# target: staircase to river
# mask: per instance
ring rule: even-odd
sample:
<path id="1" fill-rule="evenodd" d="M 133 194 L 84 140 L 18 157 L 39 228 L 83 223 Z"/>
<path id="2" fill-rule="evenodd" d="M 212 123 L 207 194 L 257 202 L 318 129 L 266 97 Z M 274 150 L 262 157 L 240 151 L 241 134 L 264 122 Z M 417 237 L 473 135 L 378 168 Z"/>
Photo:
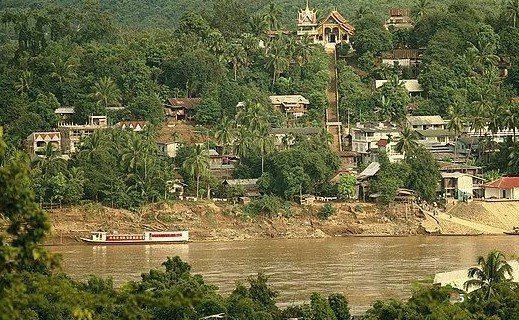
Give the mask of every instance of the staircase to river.
<path id="1" fill-rule="evenodd" d="M 329 71 L 329 80 L 326 94 L 328 102 L 328 107 L 326 110 L 325 119 L 327 131 L 332 137 L 331 145 L 333 150 L 334 150 L 338 153 L 342 151 L 342 138 L 341 140 L 342 125 L 339 118 L 338 101 L 337 72 L 337 64 L 335 47 L 327 47 L 326 49 L 329 59 L 329 63 L 328 67 Z"/>

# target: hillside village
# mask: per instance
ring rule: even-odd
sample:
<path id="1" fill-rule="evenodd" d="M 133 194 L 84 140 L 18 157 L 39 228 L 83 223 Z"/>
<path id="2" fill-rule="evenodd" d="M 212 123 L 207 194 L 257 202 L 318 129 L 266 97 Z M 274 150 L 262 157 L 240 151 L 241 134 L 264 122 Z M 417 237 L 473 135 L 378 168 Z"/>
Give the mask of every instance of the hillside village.
<path id="1" fill-rule="evenodd" d="M 308 3 L 297 13 L 292 26 L 280 26 L 275 20 L 275 7 L 265 14 L 266 28 L 239 40 L 230 40 L 229 83 L 219 89 L 197 82 L 196 77 L 209 76 L 196 59 L 194 66 L 175 67 L 179 75 L 199 66 L 194 75 L 184 74 L 185 84 L 172 82 L 174 89 L 159 102 L 150 96 L 145 110 L 135 109 L 142 101 L 125 103 L 121 99 L 120 83 L 103 76 L 93 87 L 94 108 L 56 102 L 52 117 L 55 125 L 51 130 L 32 131 L 24 140 L 25 148 L 34 159 L 37 198 L 44 204 L 73 203 L 85 199 L 96 200 L 115 207 L 135 208 L 144 203 L 176 199 L 196 201 L 202 199 L 237 203 L 293 201 L 303 204 L 337 201 L 429 203 L 445 208 L 457 201 L 503 201 L 519 199 L 519 170 L 514 169 L 519 163 L 515 140 L 519 109 L 516 84 L 509 74 L 517 57 L 497 44 L 499 37 L 481 22 L 475 39 L 458 59 L 466 59 L 461 79 L 470 79 L 453 87 L 454 79 L 447 84 L 433 77 L 444 68 L 435 58 L 443 50 L 425 46 L 414 38 L 435 17 L 415 14 L 411 8 L 393 8 L 382 23 L 369 17 L 357 17 L 358 27 L 336 10 L 326 13 L 317 11 Z M 203 18 L 187 14 L 181 25 L 185 31 L 203 40 L 206 29 L 197 30 Z M 263 83 L 268 90 L 258 90 L 247 70 L 264 67 L 271 73 L 270 83 Z M 114 164 L 121 173 L 104 171 L 89 177 L 89 171 L 109 164 L 97 158 L 109 153 L 115 148 Z M 29 99 L 31 91 L 22 85 L 27 74 L 22 74 L 20 92 Z M 266 62 L 265 66 L 255 66 L 253 55 Z M 7 135 L 17 128 L 6 123 Z M 241 83 L 245 83 L 238 95 L 233 92 Z M 212 55 L 226 54 L 211 47 Z M 466 14 L 476 14 L 467 6 Z"/>

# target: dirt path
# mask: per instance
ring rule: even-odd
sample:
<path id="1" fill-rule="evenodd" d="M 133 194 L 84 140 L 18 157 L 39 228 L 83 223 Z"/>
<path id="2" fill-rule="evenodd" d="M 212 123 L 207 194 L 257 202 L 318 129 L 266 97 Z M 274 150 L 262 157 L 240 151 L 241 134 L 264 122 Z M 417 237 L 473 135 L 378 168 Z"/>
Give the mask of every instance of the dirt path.
<path id="1" fill-rule="evenodd" d="M 471 229 L 479 231 L 486 234 L 501 234 L 507 230 L 499 228 L 493 227 L 488 225 L 467 220 L 463 219 L 447 214 L 442 213 L 437 217 L 441 220 L 446 221 L 467 227 Z"/>

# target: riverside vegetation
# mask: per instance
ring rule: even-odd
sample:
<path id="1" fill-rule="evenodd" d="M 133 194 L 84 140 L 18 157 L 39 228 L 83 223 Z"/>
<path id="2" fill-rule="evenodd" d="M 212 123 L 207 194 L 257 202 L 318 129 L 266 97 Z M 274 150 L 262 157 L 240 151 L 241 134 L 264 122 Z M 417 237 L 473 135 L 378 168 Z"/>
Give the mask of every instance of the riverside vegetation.
<path id="1" fill-rule="evenodd" d="M 246 284 L 238 284 L 231 294 L 225 297 L 217 293 L 217 287 L 206 284 L 201 276 L 191 274 L 189 265 L 176 257 L 167 259 L 163 264 L 165 270 L 155 270 L 142 274 L 140 281 L 129 282 L 120 288 L 114 288 L 111 280 L 92 277 L 84 282 L 75 281 L 59 271 L 59 258 L 48 253 L 40 244 L 49 229 L 47 214 L 38 207 L 30 185 L 29 164 L 26 156 L 21 153 L 12 158 L 6 158 L 6 146 L 0 129 L 0 211 L 6 221 L 2 228 L 0 254 L 0 319 L 197 319 L 218 315 L 225 319 L 284 319 L 343 320 L 351 318 L 346 298 L 341 294 L 331 294 L 327 298 L 317 293 L 311 295 L 309 303 L 279 308 L 275 300 L 277 293 L 269 287 L 265 274 L 249 277 Z M 493 251 L 485 258 L 478 258 L 479 266 L 469 269 L 469 275 L 473 277 L 465 286 L 477 288 L 461 303 L 451 304 L 449 298 L 454 289 L 447 287 L 420 286 L 415 289 L 412 298 L 406 302 L 391 300 L 376 302 L 362 318 L 369 319 L 513 319 L 519 316 L 519 287 L 505 278 L 512 272 L 501 253 Z"/>

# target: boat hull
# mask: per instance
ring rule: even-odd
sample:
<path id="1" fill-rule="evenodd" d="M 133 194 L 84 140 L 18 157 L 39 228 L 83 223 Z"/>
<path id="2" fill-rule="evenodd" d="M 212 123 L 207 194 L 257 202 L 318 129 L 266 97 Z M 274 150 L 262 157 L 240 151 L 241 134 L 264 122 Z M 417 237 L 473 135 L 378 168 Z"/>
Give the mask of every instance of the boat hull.
<path id="1" fill-rule="evenodd" d="M 95 241 L 91 239 L 85 238 L 80 238 L 80 240 L 86 243 L 93 245 L 124 245 L 155 244 L 184 244 L 189 242 L 188 240 L 184 240 L 174 241 L 170 240 L 158 241 L 149 241 L 141 240 L 143 241 L 138 240 L 116 241 L 115 240 L 111 241 Z"/>
<path id="2" fill-rule="evenodd" d="M 504 234 L 509 235 L 518 235 L 519 237 L 519 232 L 504 232 Z"/>

